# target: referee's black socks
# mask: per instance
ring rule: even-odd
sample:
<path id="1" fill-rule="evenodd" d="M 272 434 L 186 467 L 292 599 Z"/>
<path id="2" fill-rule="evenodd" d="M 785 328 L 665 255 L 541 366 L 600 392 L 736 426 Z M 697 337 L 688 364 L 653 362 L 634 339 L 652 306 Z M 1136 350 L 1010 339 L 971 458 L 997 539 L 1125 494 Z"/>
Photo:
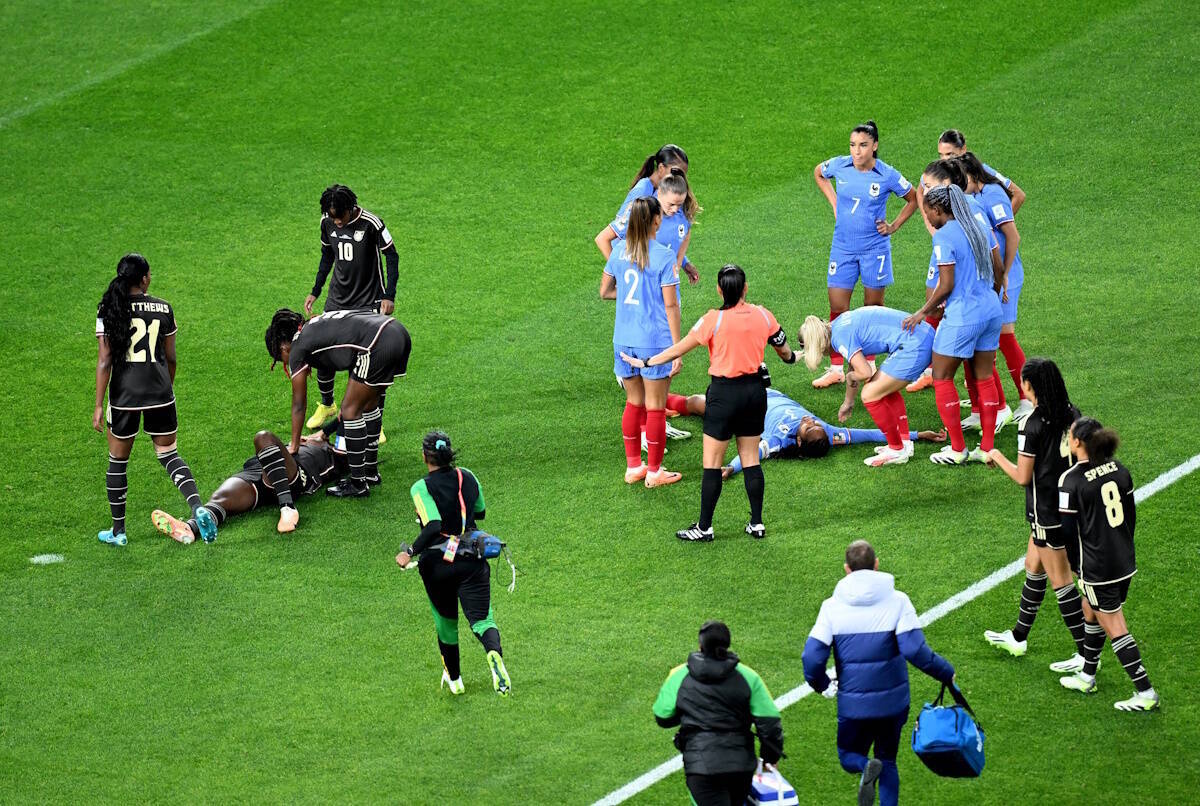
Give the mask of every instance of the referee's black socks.
<path id="1" fill-rule="evenodd" d="M 718 468 L 704 468 L 702 478 L 701 512 L 698 524 L 700 529 L 706 531 L 712 528 L 712 523 L 716 505 L 721 493 L 722 483 L 722 471 Z"/>
<path id="2" fill-rule="evenodd" d="M 765 484 L 765 480 L 761 465 L 743 468 L 744 482 L 750 506 L 750 523 L 755 525 L 762 524 L 762 509 Z"/>

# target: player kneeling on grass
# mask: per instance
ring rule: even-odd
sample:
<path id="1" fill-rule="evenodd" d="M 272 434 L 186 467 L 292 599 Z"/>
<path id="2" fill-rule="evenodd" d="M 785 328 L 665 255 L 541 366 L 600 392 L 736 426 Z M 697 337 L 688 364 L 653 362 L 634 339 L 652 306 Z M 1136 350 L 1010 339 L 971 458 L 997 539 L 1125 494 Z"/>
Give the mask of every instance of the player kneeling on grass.
<path id="1" fill-rule="evenodd" d="M 863 461 L 871 467 L 906 463 L 915 451 L 910 438 L 906 408 L 901 392 L 909 382 L 916 380 L 930 364 L 935 330 L 924 321 L 908 331 L 901 325 L 909 314 L 881 306 L 867 306 L 851 312 L 844 313 L 831 323 L 814 316 L 808 316 L 801 328 L 800 339 L 806 365 L 815 371 L 825 355 L 839 354 L 849 367 L 845 400 L 838 413 L 839 421 L 845 422 L 852 412 L 855 390 L 862 383 L 862 400 L 868 412 L 885 437 L 887 445 Z M 864 356 L 887 352 L 888 358 L 878 370 Z"/>
<path id="2" fill-rule="evenodd" d="M 478 546 L 469 539 L 475 537 L 477 522 L 486 518 L 485 500 L 478 480 L 470 470 L 454 466 L 455 454 L 448 435 L 440 431 L 432 431 L 422 441 L 422 455 L 429 473 L 411 487 L 411 493 L 421 530 L 411 547 L 404 547 L 395 559 L 402 568 L 408 568 L 415 560 L 431 604 L 439 648 L 443 664 L 442 686 L 448 685 L 452 694 L 462 694 L 465 690 L 461 675 L 458 641 L 458 611 L 460 602 L 471 629 L 485 649 L 495 691 L 503 697 L 510 693 L 511 681 L 503 660 L 500 633 L 494 620 L 490 597 L 490 566 Z"/>
<path id="3" fill-rule="evenodd" d="M 1074 421 L 1068 442 L 1077 462 L 1059 480 L 1059 505 L 1063 530 L 1069 539 L 1077 539 L 1080 549 L 1080 579 L 1087 601 L 1104 631 L 1098 634 L 1089 632 L 1085 638 L 1083 671 L 1059 680 L 1064 687 L 1087 693 L 1096 691 L 1095 673 L 1106 634 L 1110 639 L 1114 653 L 1135 686 L 1134 697 L 1113 704 L 1116 709 L 1126 711 L 1147 711 L 1159 708 L 1160 698 L 1151 685 L 1136 642 L 1129 632 L 1122 609 L 1132 578 L 1137 571 L 1134 548 L 1136 513 L 1134 487 L 1130 473 L 1121 463 L 1112 458 L 1118 444 L 1117 435 L 1094 419 L 1085 417 Z"/>
<path id="4" fill-rule="evenodd" d="M 277 504 L 281 512 L 276 531 L 283 533 L 294 532 L 300 520 L 294 499 L 315 493 L 325 484 L 348 475 L 349 467 L 346 455 L 328 442 L 323 431 L 304 439 L 300 449 L 294 456 L 288 452 L 279 437 L 268 431 L 259 431 L 253 439 L 255 454 L 246 460 L 242 470 L 227 479 L 201 508 L 220 525 L 233 516 L 249 512 L 263 506 Z M 157 530 L 183 544 L 191 544 L 199 532 L 195 518 L 184 521 L 161 510 L 152 512 L 152 521 Z"/>

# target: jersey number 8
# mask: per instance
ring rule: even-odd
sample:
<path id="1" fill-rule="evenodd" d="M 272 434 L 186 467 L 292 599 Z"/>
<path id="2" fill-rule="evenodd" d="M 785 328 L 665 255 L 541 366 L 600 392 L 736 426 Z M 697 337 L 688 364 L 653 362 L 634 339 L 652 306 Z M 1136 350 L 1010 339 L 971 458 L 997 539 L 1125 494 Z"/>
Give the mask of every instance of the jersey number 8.
<path id="1" fill-rule="evenodd" d="M 132 334 L 126 356 L 126 363 L 136 363 L 155 362 L 156 347 L 161 325 L 161 320 L 153 320 L 148 327 L 145 321 L 141 318 L 132 318 L 131 323 Z M 142 349 L 137 346 L 146 338 L 146 349 Z"/>
<path id="2" fill-rule="evenodd" d="M 1115 528 L 1119 527 L 1125 520 L 1120 492 L 1117 483 L 1112 480 L 1102 485 L 1100 491 L 1102 500 L 1105 506 L 1106 516 L 1110 527 Z"/>

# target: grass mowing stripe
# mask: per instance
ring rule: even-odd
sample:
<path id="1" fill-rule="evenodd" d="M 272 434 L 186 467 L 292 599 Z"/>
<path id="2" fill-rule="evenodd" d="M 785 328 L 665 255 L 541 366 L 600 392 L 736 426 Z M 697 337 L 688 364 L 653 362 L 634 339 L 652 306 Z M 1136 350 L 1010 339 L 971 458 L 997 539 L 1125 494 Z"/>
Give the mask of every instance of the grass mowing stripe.
<path id="1" fill-rule="evenodd" d="M 1024 555 L 918 616 L 921 626 L 925 627 L 986 593 L 1018 574 L 1024 565 Z M 682 756 L 678 754 L 672 758 L 597 801 L 595 806 L 616 806 L 683 768 Z M 1140 503 L 1196 470 L 1200 465 L 1200 453 L 1167 471 L 1135 491 L 1135 502 Z M 814 692 L 810 686 L 805 683 L 776 698 L 774 703 L 782 711 Z"/>

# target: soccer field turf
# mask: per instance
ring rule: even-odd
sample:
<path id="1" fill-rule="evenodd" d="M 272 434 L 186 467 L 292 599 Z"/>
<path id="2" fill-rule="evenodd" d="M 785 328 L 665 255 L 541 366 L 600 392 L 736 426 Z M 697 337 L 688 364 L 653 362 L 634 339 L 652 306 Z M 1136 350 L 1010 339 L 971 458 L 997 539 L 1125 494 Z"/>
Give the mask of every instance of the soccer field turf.
<path id="1" fill-rule="evenodd" d="M 925 445 L 907 466 L 867 471 L 868 447 L 842 448 L 821 461 L 766 463 L 766 541 L 741 535 L 746 508 L 741 482 L 725 485 L 712 545 L 681 545 L 672 532 L 695 519 L 700 498 L 700 421 L 675 421 L 697 436 L 668 446 L 667 466 L 685 474 L 675 487 L 649 491 L 621 483 L 620 394 L 611 374 L 612 305 L 596 298 L 602 262 L 591 239 L 610 219 L 644 156 L 668 140 L 687 148 L 700 214 L 689 251 L 703 282 L 682 292 L 685 326 L 716 303 L 715 271 L 728 260 L 747 268 L 751 300 L 769 306 L 792 335 L 807 313 L 827 314 L 825 280 L 833 216 L 811 179 L 815 163 L 845 151 L 850 127 L 869 117 L 880 123 L 880 156 L 915 181 L 948 126 L 1029 193 L 1018 219 L 1027 274 L 1018 333 L 1027 354 L 1054 357 L 1078 406 L 1121 433 L 1120 457 L 1142 484 L 1198 454 L 1195 359 L 1200 342 L 1187 288 L 1194 286 L 1199 21 L 1194 7 L 1173 1 L 955 6 L 931 2 L 816 8 L 787 4 L 368 4 L 91 2 L 0 7 L 0 171 L 8 280 L 0 294 L 0 343 L 11 358 L 0 397 L 12 423 L 0 472 L 0 802 L 195 801 L 592 802 L 672 756 L 671 733 L 656 728 L 649 707 L 668 670 L 685 659 L 705 618 L 728 621 L 736 650 L 778 696 L 803 682 L 799 651 L 852 538 L 868 537 L 921 613 L 1024 553 L 1023 493 L 996 469 L 932 467 Z M 256 430 L 288 431 L 288 389 L 281 372 L 269 373 L 262 332 L 277 306 L 301 307 L 317 266 L 318 196 L 337 180 L 387 222 L 401 253 L 396 315 L 413 333 L 413 360 L 387 402 L 381 488 L 366 501 L 302 500 L 300 531 L 281 538 L 269 509 L 228 523 L 215 545 L 179 546 L 152 530 L 151 508 L 183 509 L 143 435 L 130 463 L 128 548 L 103 547 L 105 440 L 91 429 L 95 308 L 121 253 L 140 250 L 154 267 L 151 293 L 172 301 L 178 318 L 180 447 L 205 495 L 250 456 Z M 1045 664 L 1071 654 L 1070 639 L 1049 596 L 1021 660 L 987 646 L 981 632 L 1012 626 L 1020 582 L 1014 579 L 930 626 L 929 643 L 951 661 L 988 734 L 987 767 L 979 781 L 939 780 L 902 747 L 903 798 L 923 803 L 1186 802 L 1197 797 L 1200 709 L 1197 705 L 1197 473 L 1147 500 L 1138 513 L 1138 563 L 1126 615 L 1164 707 L 1153 715 L 1114 712 L 1132 686 L 1107 647 L 1094 697 L 1064 692 Z M 500 564 L 492 594 L 515 694 L 496 698 L 477 641 L 460 629 L 466 697 L 438 691 L 439 663 L 427 600 L 416 575 L 401 573 L 391 558 L 415 533 L 408 486 L 423 474 L 419 437 L 445 427 L 486 490 L 489 528 L 510 542 L 522 576 L 510 596 Z M 786 774 L 807 804 L 848 802 L 856 784 L 836 763 L 834 703 L 812 696 L 785 710 Z M 887 303 L 911 311 L 921 304 L 930 243 L 918 216 L 892 238 L 896 280 Z M 831 419 L 843 392 L 811 390 L 812 373 L 769 358 L 776 386 Z M 645 803 L 686 802 L 678 772 L 638 796 Z M 689 354 L 674 391 L 703 392 L 706 360 Z M 937 426 L 931 391 L 908 397 L 913 427 Z M 913 671 L 914 714 L 938 685 Z M 60 552 L 65 563 L 34 567 L 30 556 Z M 997 442 L 1012 457 L 1014 429 Z M 860 404 L 851 425 L 870 427 Z"/>

